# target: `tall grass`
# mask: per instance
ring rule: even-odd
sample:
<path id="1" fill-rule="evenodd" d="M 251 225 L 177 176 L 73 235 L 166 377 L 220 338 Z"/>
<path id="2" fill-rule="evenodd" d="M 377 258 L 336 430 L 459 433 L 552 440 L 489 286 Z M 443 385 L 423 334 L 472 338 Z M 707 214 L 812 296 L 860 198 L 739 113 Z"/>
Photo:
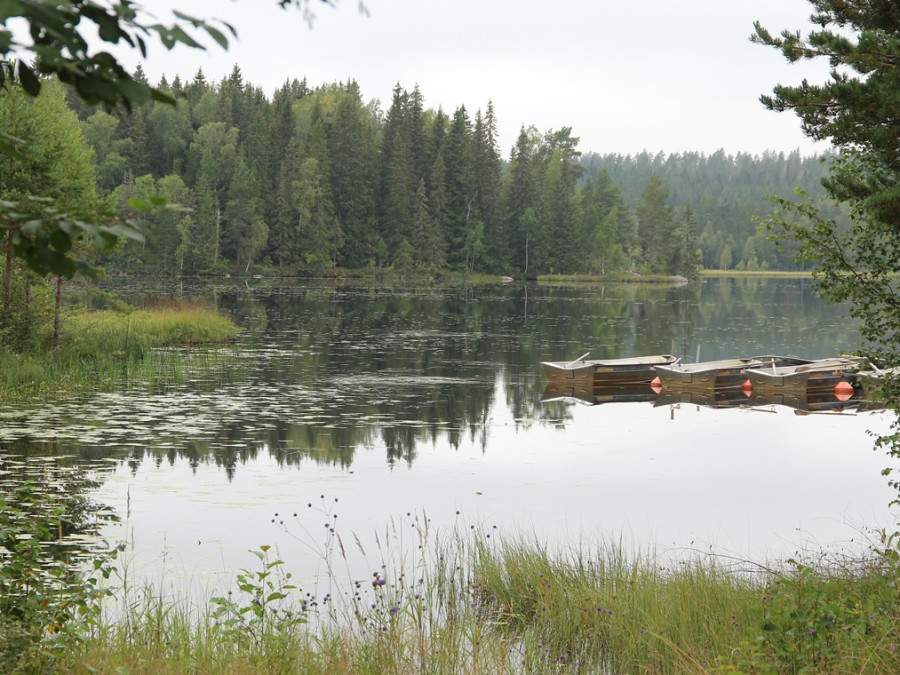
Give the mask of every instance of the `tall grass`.
<path id="1" fill-rule="evenodd" d="M 625 556 L 617 546 L 603 546 L 587 555 L 581 551 L 554 558 L 539 546 L 519 543 L 504 547 L 499 553 L 481 552 L 475 567 L 476 586 L 484 615 L 520 642 L 524 663 L 536 671 L 553 664 L 577 672 L 816 672 L 827 673 L 862 672 L 900 673 L 900 602 L 896 549 L 877 550 L 869 561 L 819 560 L 817 565 L 790 559 L 779 569 L 734 569 L 713 556 L 674 563 L 658 559 L 655 555 Z"/>
<path id="2" fill-rule="evenodd" d="M 238 331 L 237 327 L 226 317 L 202 305 L 183 301 L 179 303 L 126 313 L 107 310 L 75 313 L 65 318 L 60 343 L 60 351 L 71 357 L 96 358 L 104 354 L 121 355 L 131 354 L 138 355 L 153 347 L 218 343 L 233 340 Z"/>
<path id="3" fill-rule="evenodd" d="M 616 545 L 604 545 L 589 554 L 581 550 L 556 559 L 538 545 L 509 544 L 498 554 L 482 552 L 476 566 L 477 587 L 484 611 L 509 634 L 515 635 L 530 666 L 561 664 L 576 670 L 602 667 L 610 672 L 631 672 L 661 670 L 672 672 L 702 671 L 732 662 L 732 651 L 758 635 L 763 612 L 760 605 L 763 583 L 758 577 L 726 569 L 713 559 L 664 564 L 652 554 L 628 556 Z"/>
<path id="4" fill-rule="evenodd" d="M 239 329 L 230 319 L 200 304 L 180 302 L 176 304 L 132 312 L 100 311 L 80 311 L 62 317 L 59 348 L 51 349 L 49 333 L 44 336 L 40 353 L 22 354 L 7 350 L 0 353 L 0 402 L 109 388 L 129 381 L 157 379 L 161 376 L 178 379 L 186 366 L 183 355 L 165 348 L 215 344 L 233 341 Z M 193 358 L 193 367 L 216 358 L 207 354 L 199 363 Z"/>
<path id="5" fill-rule="evenodd" d="M 900 672 L 900 596 L 895 556 L 882 551 L 863 564 L 833 563 L 816 569 L 793 560 L 780 570 L 736 569 L 711 556 L 683 561 L 665 561 L 651 553 L 628 554 L 614 544 L 556 554 L 529 540 L 499 542 L 476 530 L 462 529 L 446 534 L 430 532 L 425 518 L 413 522 L 417 536 L 399 548 L 399 528 L 390 528 L 378 540 L 369 578 L 360 579 L 341 571 L 348 559 L 345 543 L 366 554 L 357 538 L 347 543 L 331 532 L 322 551 L 327 591 L 308 592 L 296 587 L 269 546 L 254 552 L 260 566 L 237 573 L 234 592 L 211 599 L 205 607 L 191 609 L 185 603 L 167 602 L 149 588 L 122 600 L 122 608 L 86 633 L 75 647 L 57 657 L 54 666 L 71 672 L 372 673 L 558 673 L 706 672 L 789 673 Z"/>

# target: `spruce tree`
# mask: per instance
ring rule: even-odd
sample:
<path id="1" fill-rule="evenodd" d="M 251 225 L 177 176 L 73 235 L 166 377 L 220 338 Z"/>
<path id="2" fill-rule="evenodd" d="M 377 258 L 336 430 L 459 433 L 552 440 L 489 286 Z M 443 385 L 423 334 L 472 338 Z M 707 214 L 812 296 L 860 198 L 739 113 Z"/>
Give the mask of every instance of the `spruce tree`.
<path id="1" fill-rule="evenodd" d="M 800 119 L 804 132 L 813 139 L 831 141 L 840 153 L 830 162 L 831 174 L 824 182 L 830 199 L 848 206 L 853 225 L 845 230 L 824 212 L 821 205 L 808 201 L 794 204 L 781 200 L 782 212 L 768 223 L 776 238 L 793 244 L 797 262 L 814 264 L 817 289 L 828 299 L 836 302 L 849 301 L 852 315 L 861 321 L 861 330 L 873 354 L 900 364 L 900 297 L 895 278 L 900 268 L 900 115 L 900 4 L 889 0 L 810 0 L 815 10 L 809 21 L 817 27 L 804 35 L 799 31 L 784 30 L 777 38 L 757 22 L 752 41 L 779 49 L 788 61 L 828 59 L 832 76 L 823 84 L 776 85 L 772 94 L 760 97 L 764 106 L 775 111 L 793 111 Z"/>
<path id="2" fill-rule="evenodd" d="M 675 226 L 672 206 L 668 204 L 669 192 L 655 172 L 647 182 L 641 201 L 637 206 L 635 212 L 638 222 L 638 243 L 642 249 L 645 262 L 653 272 L 668 274 L 674 273 L 676 246 L 673 237 Z"/>

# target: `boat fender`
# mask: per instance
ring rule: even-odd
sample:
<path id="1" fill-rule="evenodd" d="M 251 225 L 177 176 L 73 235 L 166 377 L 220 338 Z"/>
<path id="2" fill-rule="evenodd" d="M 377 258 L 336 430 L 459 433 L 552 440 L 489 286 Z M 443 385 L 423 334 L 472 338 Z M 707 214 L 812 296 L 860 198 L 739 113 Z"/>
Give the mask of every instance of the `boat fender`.
<path id="1" fill-rule="evenodd" d="M 846 381 L 842 381 L 835 384 L 834 391 L 836 398 L 840 401 L 846 401 L 850 399 L 854 392 L 852 384 Z"/>

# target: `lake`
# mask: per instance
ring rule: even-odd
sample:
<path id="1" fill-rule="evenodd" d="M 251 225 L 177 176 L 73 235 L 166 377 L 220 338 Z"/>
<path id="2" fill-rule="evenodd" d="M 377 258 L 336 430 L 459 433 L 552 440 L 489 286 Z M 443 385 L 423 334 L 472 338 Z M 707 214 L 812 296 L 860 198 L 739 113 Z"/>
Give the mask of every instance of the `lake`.
<path id="1" fill-rule="evenodd" d="M 888 413 L 855 406 L 811 413 L 772 403 L 751 407 L 736 400 L 721 409 L 684 401 L 648 400 L 587 405 L 573 400 L 542 401 L 546 383 L 539 361 L 673 353 L 688 361 L 783 353 L 816 359 L 859 348 L 859 332 L 843 307 L 829 306 L 814 295 L 807 279 L 715 279 L 678 288 L 636 283 L 577 287 L 511 284 L 444 287 L 314 282 L 279 287 L 266 280 L 186 286 L 158 281 L 116 286 L 135 305 L 172 295 L 201 296 L 230 315 L 245 329 L 234 347 L 168 353 L 171 364 L 199 361 L 179 385 L 167 379 L 130 385 L 122 391 L 0 410 L 0 452 L 9 455 L 71 457 L 101 478 L 93 498 L 115 510 L 122 520 L 104 530 L 110 541 L 126 541 L 129 577 L 172 586 L 211 589 L 229 583 L 235 570 L 254 563 L 247 550 L 274 545 L 288 568 L 306 580 L 323 574 L 332 529 L 347 543 L 360 540 L 346 553 L 349 577 L 363 577 L 416 541 L 405 533 L 427 519 L 435 531 L 474 527 L 479 536 L 524 537 L 561 548 L 614 540 L 626 548 L 682 557 L 705 552 L 762 562 L 807 550 L 860 551 L 873 528 L 890 526 L 897 518 L 888 505 L 894 495 L 880 472 L 889 460 L 874 451 L 871 434 L 889 430 Z"/>

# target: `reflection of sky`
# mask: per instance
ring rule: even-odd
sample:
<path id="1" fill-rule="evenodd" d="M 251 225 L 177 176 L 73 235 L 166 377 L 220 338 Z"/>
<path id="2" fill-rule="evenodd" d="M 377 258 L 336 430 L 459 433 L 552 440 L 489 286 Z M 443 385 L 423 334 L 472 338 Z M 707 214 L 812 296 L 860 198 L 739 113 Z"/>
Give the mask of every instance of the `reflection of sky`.
<path id="1" fill-rule="evenodd" d="M 477 523 L 489 531 L 496 525 L 501 536 L 534 535 L 541 541 L 568 546 L 621 539 L 629 551 L 633 546 L 684 555 L 683 548 L 714 551 L 764 562 L 766 558 L 781 559 L 801 548 L 840 547 L 864 540 L 861 528 L 888 525 L 891 491 L 880 472 L 887 460 L 873 450 L 867 430 L 886 431 L 890 420 L 885 413 L 797 415 L 787 408 L 713 410 L 685 404 L 675 409 L 642 403 L 575 406 L 564 428 L 547 425 L 517 426 L 503 406 L 497 406 L 486 426 L 487 445 L 467 435 L 455 450 L 442 437 L 433 445 L 420 445 L 415 463 L 387 465 L 384 446 L 357 450 L 350 468 L 308 462 L 281 468 L 265 453 L 238 468 L 230 484 L 223 469 L 203 462 L 193 471 L 184 459 L 158 466 L 144 459 L 134 476 L 126 464 L 119 464 L 99 495 L 123 514 L 130 495 L 130 517 L 110 535 L 129 539 L 133 574 L 158 579 L 184 578 L 205 583 L 254 562 L 245 552 L 262 544 L 274 544 L 290 568 L 306 579 L 322 572 L 321 556 L 313 550 L 324 542 L 324 522 L 336 522 L 352 564 L 351 577 L 365 577 L 381 565 L 374 534 L 383 542 L 405 538 L 404 546 L 414 550 L 412 519 L 424 513 L 438 530 L 460 523 Z M 364 562 L 352 542 L 356 533 L 369 555 Z M 275 513 L 288 524 L 292 537 L 271 522 Z M 290 515 L 299 512 L 300 525 Z"/>
<path id="2" fill-rule="evenodd" d="M 106 459 L 114 470 L 99 493 L 128 521 L 108 534 L 129 540 L 131 577 L 188 581 L 201 586 L 256 562 L 246 551 L 264 544 L 277 545 L 285 561 L 304 578 L 322 572 L 323 522 L 336 519 L 355 576 L 366 576 L 381 565 L 372 541 L 411 543 L 414 516 L 432 518 L 433 531 L 474 522 L 508 537 L 535 535 L 539 540 L 564 545 L 622 539 L 626 548 L 651 546 L 681 555 L 684 547 L 762 558 L 793 553 L 797 546 L 838 546 L 859 536 L 859 527 L 885 525 L 892 495 L 866 429 L 889 427 L 880 414 L 797 416 L 790 410 L 713 410 L 683 403 L 678 408 L 641 403 L 588 406 L 539 403 L 543 387 L 540 360 L 573 358 L 589 350 L 596 359 L 671 351 L 687 361 L 771 353 L 827 356 L 858 346 L 859 333 L 838 308 L 824 305 L 800 280 L 722 279 L 682 288 L 616 284 L 582 289 L 493 285 L 417 292 L 309 285 L 271 289 L 234 287 L 219 293 L 219 303 L 246 328 L 236 348 L 221 349 L 221 370 L 186 372 L 184 385 L 149 387 L 0 411 L 0 444 L 40 441 L 84 459 Z M 270 521 L 296 511 L 302 516 L 287 534 Z M 362 560 L 351 540 L 358 534 L 370 558 Z M 388 463 L 389 449 L 405 457 Z M 316 511 L 324 494 L 328 513 Z"/>

